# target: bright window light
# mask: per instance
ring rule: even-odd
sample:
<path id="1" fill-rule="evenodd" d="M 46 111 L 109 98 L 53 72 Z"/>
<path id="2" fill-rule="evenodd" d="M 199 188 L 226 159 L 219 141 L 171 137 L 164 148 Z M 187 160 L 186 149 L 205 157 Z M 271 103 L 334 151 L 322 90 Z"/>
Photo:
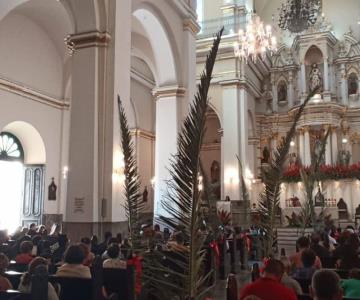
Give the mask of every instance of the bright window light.
<path id="1" fill-rule="evenodd" d="M 23 171 L 23 166 L 20 162 L 16 162 L 0 161 L 0 225 L 0 229 L 7 229 L 9 233 L 14 232 L 17 227 L 21 224 L 21 207 L 22 199 Z"/>

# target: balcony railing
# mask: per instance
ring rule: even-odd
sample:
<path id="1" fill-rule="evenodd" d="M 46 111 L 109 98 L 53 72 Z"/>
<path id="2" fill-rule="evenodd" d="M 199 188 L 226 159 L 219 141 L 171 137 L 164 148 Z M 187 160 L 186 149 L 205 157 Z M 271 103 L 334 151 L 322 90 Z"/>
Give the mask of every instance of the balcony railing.
<path id="1" fill-rule="evenodd" d="M 240 28 L 244 28 L 246 23 L 246 17 L 244 16 L 240 16 L 233 15 L 229 16 L 215 19 L 210 19 L 199 23 L 201 29 L 197 36 L 197 39 L 203 39 L 211 37 L 217 32 L 219 31 L 221 27 L 224 27 L 224 31 L 223 35 L 227 35 L 229 34 L 236 33 Z"/>

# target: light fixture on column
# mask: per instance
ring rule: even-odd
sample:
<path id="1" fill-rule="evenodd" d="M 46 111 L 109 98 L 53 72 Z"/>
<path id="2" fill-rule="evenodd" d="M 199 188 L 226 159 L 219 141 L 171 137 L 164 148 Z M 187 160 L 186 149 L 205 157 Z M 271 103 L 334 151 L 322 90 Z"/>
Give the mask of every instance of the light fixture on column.
<path id="1" fill-rule="evenodd" d="M 348 142 L 348 140 L 346 136 L 345 135 L 342 139 L 342 144 L 347 144 Z"/>
<path id="2" fill-rule="evenodd" d="M 62 171 L 63 179 L 67 179 L 68 172 L 69 170 L 68 166 L 64 166 Z"/>
<path id="3" fill-rule="evenodd" d="M 238 35 L 238 41 L 234 45 L 234 50 L 235 56 L 245 60 L 247 62 L 249 58 L 255 63 L 259 55 L 264 61 L 267 51 L 270 51 L 271 55 L 276 49 L 277 45 L 276 38 L 272 34 L 272 29 L 270 25 L 264 26 L 264 25 L 259 16 L 255 13 L 251 13 L 251 16 L 245 32 L 241 29 L 239 30 Z"/>
<path id="4" fill-rule="evenodd" d="M 237 169 L 233 168 L 229 168 L 225 170 L 224 179 L 224 183 L 226 184 L 230 184 L 230 185 L 234 184 L 238 184 L 240 182 Z"/>
<path id="5" fill-rule="evenodd" d="M 125 181 L 124 168 L 125 168 L 124 155 L 120 151 L 116 151 L 114 156 L 113 167 L 113 172 L 112 177 L 114 182 L 119 183 L 121 183 Z"/>
<path id="6" fill-rule="evenodd" d="M 155 187 L 156 179 L 157 178 L 153 177 L 152 178 L 150 181 L 151 186 L 154 190 Z"/>
<path id="7" fill-rule="evenodd" d="M 278 23 L 279 27 L 283 30 L 288 30 L 293 33 L 299 33 L 304 31 L 315 24 L 317 20 L 320 13 L 321 5 L 321 0 L 287 0 L 286 3 L 283 3 L 280 9 L 279 21 Z"/>
<path id="8" fill-rule="evenodd" d="M 290 146 L 293 147 L 295 146 L 295 142 L 293 140 L 290 142 Z"/>

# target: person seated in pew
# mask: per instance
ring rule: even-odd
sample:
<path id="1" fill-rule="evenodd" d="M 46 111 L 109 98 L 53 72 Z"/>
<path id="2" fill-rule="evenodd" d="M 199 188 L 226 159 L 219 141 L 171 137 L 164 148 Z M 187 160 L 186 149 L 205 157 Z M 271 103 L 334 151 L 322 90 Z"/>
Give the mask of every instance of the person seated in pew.
<path id="1" fill-rule="evenodd" d="M 303 293 L 302 289 L 299 283 L 294 279 L 288 275 L 291 271 L 291 263 L 288 257 L 284 256 L 283 256 L 281 257 L 280 258 L 280 262 L 281 261 L 284 267 L 284 273 L 281 279 L 281 283 L 285 286 L 291 289 L 298 295 L 302 295 Z"/>
<path id="2" fill-rule="evenodd" d="M 354 298 L 359 298 L 360 300 L 360 269 L 356 268 L 350 270 L 349 275 L 349 279 L 342 280 L 341 283 L 341 287 L 343 288 L 344 294 L 345 297 Z"/>
<path id="3" fill-rule="evenodd" d="M 0 254 L 0 291 L 5 291 L 13 288 L 11 283 L 10 282 L 4 275 L 5 272 L 9 265 L 9 260 L 7 256 L 5 254 L 1 253 Z"/>
<path id="4" fill-rule="evenodd" d="M 290 257 L 290 260 L 294 269 L 301 268 L 303 267 L 303 264 L 301 259 L 302 253 L 305 250 L 310 248 L 310 242 L 308 238 L 304 236 L 301 236 L 297 241 L 297 246 L 299 251 L 295 254 Z M 320 258 L 316 256 L 315 263 L 315 268 L 318 269 L 322 268 L 322 266 Z"/>
<path id="5" fill-rule="evenodd" d="M 30 241 L 23 241 L 20 245 L 20 254 L 18 254 L 15 258 L 16 263 L 21 264 L 28 264 L 32 261 L 34 257 L 32 255 L 33 243 Z"/>
<path id="6" fill-rule="evenodd" d="M 342 246 L 341 250 L 337 251 L 339 249 L 335 249 L 334 254 L 335 257 L 339 257 L 340 259 L 339 266 L 337 266 L 341 269 L 345 270 L 349 270 L 353 268 L 360 268 L 360 264 L 359 251 L 360 242 L 358 236 L 355 234 L 350 234 L 350 236 L 345 240 L 343 245 Z"/>
<path id="7" fill-rule="evenodd" d="M 283 264 L 278 260 L 274 259 L 270 259 L 265 266 L 263 276 L 254 282 L 247 285 L 240 291 L 240 300 L 249 299 L 248 296 L 255 296 L 263 300 L 273 300 L 277 299 L 286 300 L 296 300 L 297 297 L 294 291 L 286 287 L 280 282 L 285 270 Z"/>
<path id="8" fill-rule="evenodd" d="M 83 265 L 84 260 L 85 256 L 84 252 L 80 245 L 70 245 L 66 251 L 64 257 L 64 264 L 58 268 L 57 273 L 56 271 L 56 276 L 63 277 L 89 278 L 91 278 L 90 268 Z"/>
<path id="9" fill-rule="evenodd" d="M 331 255 L 330 251 L 320 244 L 321 237 L 319 233 L 314 232 L 313 234 L 312 232 L 311 238 L 310 249 L 314 251 L 317 256 L 319 257 L 322 264 L 323 266 L 325 261 L 325 260 L 331 256 Z"/>
<path id="10" fill-rule="evenodd" d="M 113 243 L 108 246 L 107 253 L 109 257 L 109 258 L 104 261 L 103 264 L 103 268 L 109 268 L 122 269 L 126 269 L 127 267 L 127 263 L 126 261 L 119 258 L 120 250 L 120 248 L 118 244 L 117 243 Z"/>
<path id="11" fill-rule="evenodd" d="M 47 260 L 41 257 L 37 257 L 33 259 L 29 265 L 28 272 L 24 273 L 20 280 L 20 284 L 19 285 L 18 290 L 23 293 L 31 293 L 31 285 L 32 275 L 36 273 L 35 272 L 36 268 L 41 265 L 48 267 Z M 48 283 L 48 300 L 59 300 L 58 296 L 54 288 L 51 283 Z"/>
<path id="12" fill-rule="evenodd" d="M 343 295 L 342 290 L 340 286 L 340 279 L 338 275 L 333 271 L 325 269 L 321 270 L 317 270 L 312 278 L 312 282 L 310 288 L 310 294 L 313 300 L 342 300 Z"/>
<path id="13" fill-rule="evenodd" d="M 315 252 L 310 249 L 305 249 L 307 250 L 302 251 L 301 259 L 303 267 L 295 269 L 295 271 L 292 276 L 295 280 L 311 280 L 312 277 L 316 270 L 315 264 L 316 258 Z"/>
<path id="14" fill-rule="evenodd" d="M 109 239 L 108 244 L 106 249 L 101 256 L 102 260 L 105 260 L 109 258 L 109 256 L 107 250 L 108 246 L 114 243 L 120 246 L 120 244 L 117 238 L 115 237 L 113 237 Z M 120 251 L 119 256 L 119 258 L 122 258 L 122 254 Z"/>

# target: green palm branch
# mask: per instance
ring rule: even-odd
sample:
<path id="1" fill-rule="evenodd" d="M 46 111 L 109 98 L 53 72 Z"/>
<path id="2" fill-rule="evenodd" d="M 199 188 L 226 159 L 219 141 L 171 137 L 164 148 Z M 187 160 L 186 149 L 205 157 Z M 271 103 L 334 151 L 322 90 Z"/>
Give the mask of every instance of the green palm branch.
<path id="1" fill-rule="evenodd" d="M 269 168 L 263 170 L 263 180 L 265 187 L 260 196 L 259 208 L 260 218 L 260 226 L 264 233 L 263 240 L 264 253 L 266 257 L 273 256 L 273 245 L 277 243 L 276 230 L 276 212 L 279 207 L 281 190 L 280 187 L 282 180 L 284 165 L 286 161 L 290 146 L 290 143 L 296 132 L 296 127 L 301 116 L 306 106 L 310 100 L 317 92 L 318 88 L 317 88 L 310 92 L 304 102 L 301 104 L 294 117 L 292 125 L 285 138 L 284 142 L 278 146 L 274 153 L 274 155 Z"/>
<path id="2" fill-rule="evenodd" d="M 201 232 L 202 224 L 202 218 L 200 210 L 200 193 L 198 189 L 198 173 L 200 169 L 200 151 L 205 127 L 206 113 L 208 106 L 208 93 L 212 76 L 212 73 L 221 39 L 223 28 L 217 34 L 210 52 L 207 57 L 205 68 L 201 75 L 195 99 L 190 106 L 189 113 L 184 122 L 178 137 L 178 145 L 177 154 L 172 158 L 170 171 L 172 179 L 168 183 L 168 190 L 167 197 L 162 200 L 162 206 L 166 212 L 167 216 L 160 216 L 160 221 L 166 226 L 175 231 L 181 229 L 187 247 L 180 250 L 174 248 L 171 260 L 172 267 L 168 267 L 160 263 L 156 264 L 156 270 L 151 271 L 152 265 L 149 269 L 148 278 L 154 288 L 156 284 L 158 290 L 167 291 L 169 300 L 176 296 L 180 299 L 199 299 L 206 289 L 205 283 L 210 274 L 203 274 L 205 253 L 203 249 L 206 235 Z M 152 253 L 154 259 L 156 260 L 156 253 Z"/>
<path id="3" fill-rule="evenodd" d="M 131 249 L 133 253 L 140 251 L 142 243 L 141 242 L 141 214 L 143 213 L 144 207 L 140 191 L 140 180 L 135 155 L 135 149 L 132 140 L 125 111 L 119 96 L 118 97 L 118 105 L 121 134 L 121 144 L 124 157 L 124 174 L 125 178 L 124 183 L 125 205 L 125 209 L 128 222 L 128 235 L 131 242 Z"/>

